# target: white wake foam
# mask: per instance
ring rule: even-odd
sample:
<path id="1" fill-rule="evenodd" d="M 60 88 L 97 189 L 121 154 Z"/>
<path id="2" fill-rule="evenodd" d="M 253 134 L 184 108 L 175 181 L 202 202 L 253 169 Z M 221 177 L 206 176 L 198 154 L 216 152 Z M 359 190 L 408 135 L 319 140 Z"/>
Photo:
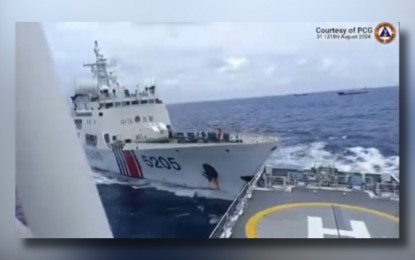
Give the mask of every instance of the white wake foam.
<path id="1" fill-rule="evenodd" d="M 321 142 L 314 142 L 314 143 L 291 146 L 277 148 L 267 161 L 267 165 L 278 167 L 291 167 L 307 169 L 317 162 L 334 163 L 337 168 L 342 171 L 351 171 L 377 173 L 390 173 L 399 176 L 399 156 L 384 156 L 377 148 L 352 147 L 344 149 L 341 153 L 331 153 L 325 149 L 327 143 Z M 150 187 L 159 190 L 171 192 L 177 196 L 192 197 L 196 196 L 201 197 L 234 200 L 234 194 L 223 191 L 204 189 L 195 189 L 166 183 L 147 180 L 139 180 L 126 178 L 118 175 L 98 172 L 94 172 L 93 176 L 97 184 L 106 185 L 116 184 L 121 185 L 128 185 L 135 189 L 148 188 Z"/>
<path id="2" fill-rule="evenodd" d="M 314 142 L 314 143 L 283 147 L 279 147 L 272 155 L 267 162 L 268 165 L 278 167 L 288 167 L 309 168 L 316 162 L 334 163 L 339 170 L 346 171 L 353 171 L 375 173 L 390 173 L 399 176 L 399 156 L 385 156 L 377 148 L 351 147 L 347 148 L 340 152 L 336 153 L 331 153 L 325 149 L 327 143 L 323 142 Z"/>
<path id="3" fill-rule="evenodd" d="M 191 188 L 182 186 L 178 186 L 173 184 L 164 183 L 155 181 L 149 181 L 149 187 L 152 187 L 158 190 L 167 191 L 173 193 L 177 196 L 192 197 L 197 197 L 212 198 L 217 199 L 232 200 L 235 198 L 235 194 L 233 193 L 228 192 L 220 190 L 202 189 Z"/>
<path id="4" fill-rule="evenodd" d="M 96 183 L 102 185 L 113 185 L 113 184 L 130 186 L 134 189 L 153 188 L 158 190 L 165 191 L 173 193 L 177 196 L 190 197 L 200 197 L 221 199 L 230 200 L 234 200 L 234 194 L 225 191 L 221 191 L 206 189 L 198 189 L 175 185 L 162 182 L 146 180 L 146 179 L 137 180 L 121 176 L 117 174 L 104 172 L 98 172 L 94 171 L 92 176 Z"/>
<path id="5" fill-rule="evenodd" d="M 97 184 L 106 185 L 110 185 L 114 184 L 131 186 L 132 188 L 137 189 L 142 188 L 149 187 L 149 183 L 147 180 L 143 179 L 133 179 L 125 177 L 122 176 L 117 174 L 111 173 L 92 171 L 92 176 L 96 183 Z"/>
<path id="6" fill-rule="evenodd" d="M 218 223 L 221 217 L 222 216 L 219 216 L 215 214 L 209 214 L 209 224 L 214 225 Z"/>

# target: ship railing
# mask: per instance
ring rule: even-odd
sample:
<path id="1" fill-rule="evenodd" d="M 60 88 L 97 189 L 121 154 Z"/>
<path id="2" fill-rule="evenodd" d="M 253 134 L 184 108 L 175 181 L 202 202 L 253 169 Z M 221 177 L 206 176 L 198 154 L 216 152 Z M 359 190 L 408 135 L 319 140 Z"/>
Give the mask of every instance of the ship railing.
<path id="1" fill-rule="evenodd" d="M 341 175 L 325 174 L 327 175 L 314 174 L 310 172 L 305 173 L 288 171 L 284 174 L 279 173 L 264 173 L 261 179 L 261 187 L 268 189 L 284 189 L 290 186 L 304 185 L 306 187 L 315 189 L 328 188 L 337 190 L 352 189 L 358 189 L 372 191 L 374 195 L 380 197 L 392 194 L 399 197 L 399 181 L 396 181 L 397 178 L 392 178 L 392 181 L 388 182 L 382 182 L 369 176 L 361 176 L 357 179 L 350 174 L 345 175 Z"/>
<path id="2" fill-rule="evenodd" d="M 399 196 L 399 183 L 376 183 L 373 190 L 374 194 L 380 197 L 384 194 L 393 194 Z"/>
<path id="3" fill-rule="evenodd" d="M 262 168 L 254 177 L 251 181 L 245 184 L 241 190 L 238 195 L 232 202 L 229 207 L 216 226 L 208 238 L 229 238 L 231 235 L 231 231 L 237 220 L 243 213 L 245 208 L 247 204 L 247 200 L 251 198 L 253 189 L 256 185 L 257 182 L 262 175 L 264 171 Z"/>
<path id="4" fill-rule="evenodd" d="M 229 133 L 225 132 L 220 135 L 216 132 L 212 131 L 188 131 L 184 132 L 175 132 L 173 136 L 176 139 L 180 142 L 187 142 L 191 143 L 200 142 L 208 143 L 215 142 L 242 142 L 242 140 L 238 139 L 236 139 L 232 136 Z"/>
<path id="5" fill-rule="evenodd" d="M 262 180 L 263 180 L 262 186 L 267 189 L 284 188 L 288 187 L 287 186 L 288 181 L 289 177 L 288 178 L 285 176 L 276 176 L 271 173 L 264 173 Z"/>
<path id="6" fill-rule="evenodd" d="M 241 143 L 249 143 L 268 142 L 272 142 L 277 140 L 276 136 L 271 136 L 255 134 L 247 133 L 236 133 L 224 132 L 220 133 L 212 131 L 189 131 L 185 132 L 174 132 L 174 138 L 181 142 L 188 142 L 192 143 L 197 142 L 218 142 Z"/>
<path id="7" fill-rule="evenodd" d="M 392 180 L 396 182 L 398 185 L 400 182 L 400 181 L 398 177 L 393 174 L 391 174 L 391 176 Z"/>
<path id="8" fill-rule="evenodd" d="M 311 188 L 322 188 L 339 189 L 352 188 L 357 185 L 362 187 L 372 189 L 374 184 L 374 182 L 371 177 L 367 177 L 365 181 L 358 182 L 354 182 L 350 175 L 324 174 L 320 172 L 316 172 L 308 170 L 302 171 L 286 169 L 285 171 L 281 172 L 276 172 L 264 173 L 261 181 L 262 187 L 269 189 L 284 189 L 290 186 L 303 186 Z"/>
<path id="9" fill-rule="evenodd" d="M 256 143 L 267 142 L 271 142 L 278 141 L 278 139 L 276 136 L 264 135 L 248 133 L 243 133 L 245 134 L 237 134 L 237 137 L 243 141 L 243 142 L 250 143 Z"/>

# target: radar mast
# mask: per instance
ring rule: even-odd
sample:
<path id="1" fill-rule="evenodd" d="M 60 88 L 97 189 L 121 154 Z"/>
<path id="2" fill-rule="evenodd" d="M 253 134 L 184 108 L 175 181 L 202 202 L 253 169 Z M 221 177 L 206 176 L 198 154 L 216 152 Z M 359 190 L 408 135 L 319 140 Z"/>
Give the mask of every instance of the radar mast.
<path id="1" fill-rule="evenodd" d="M 91 71 L 96 78 L 97 80 L 97 87 L 100 88 L 103 86 L 107 86 L 110 87 L 112 83 L 117 84 L 117 79 L 115 75 L 113 75 L 113 72 L 108 72 L 107 68 L 115 67 L 115 64 L 110 64 L 108 63 L 106 58 L 100 53 L 100 49 L 97 41 L 95 41 L 94 54 L 95 52 L 96 59 L 95 63 L 87 63 L 82 66 L 86 67 L 90 67 Z"/>

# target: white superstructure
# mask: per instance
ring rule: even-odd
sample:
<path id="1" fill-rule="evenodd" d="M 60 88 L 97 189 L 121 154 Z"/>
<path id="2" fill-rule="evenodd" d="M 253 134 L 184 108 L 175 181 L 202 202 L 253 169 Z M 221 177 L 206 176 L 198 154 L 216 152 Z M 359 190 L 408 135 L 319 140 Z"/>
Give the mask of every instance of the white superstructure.
<path id="1" fill-rule="evenodd" d="M 76 80 L 75 95 L 71 97 L 73 104 L 73 116 L 79 137 L 87 155 L 91 167 L 108 172 L 117 173 L 134 178 L 142 178 L 195 188 L 219 189 L 236 194 L 245 183 L 245 179 L 259 171 L 270 154 L 276 147 L 276 138 L 253 136 L 230 135 L 219 129 L 212 131 L 188 132 L 184 133 L 174 132 L 167 108 L 157 93 L 156 84 L 151 84 L 140 91 L 138 87 L 134 92 L 120 85 L 113 71 L 108 70 L 116 64 L 109 64 L 100 51 L 96 41 L 94 50 L 96 58 L 95 63 L 83 64 L 91 69 L 93 77 L 86 79 Z"/>

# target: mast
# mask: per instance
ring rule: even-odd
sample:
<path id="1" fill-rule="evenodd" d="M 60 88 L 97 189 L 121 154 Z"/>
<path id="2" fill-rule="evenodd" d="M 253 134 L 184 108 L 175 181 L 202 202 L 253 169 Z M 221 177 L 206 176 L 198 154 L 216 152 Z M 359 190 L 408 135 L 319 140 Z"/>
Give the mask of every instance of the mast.
<path id="1" fill-rule="evenodd" d="M 96 59 L 95 63 L 87 63 L 82 66 L 86 67 L 90 67 L 91 71 L 93 74 L 97 79 L 97 84 L 98 88 L 105 85 L 106 86 L 111 86 L 111 83 L 117 83 L 117 80 L 115 76 L 112 72 L 108 72 L 107 68 L 115 67 L 115 64 L 108 64 L 107 60 L 104 56 L 104 55 L 100 53 L 100 49 L 97 41 L 95 41 L 94 54 L 95 52 Z"/>

